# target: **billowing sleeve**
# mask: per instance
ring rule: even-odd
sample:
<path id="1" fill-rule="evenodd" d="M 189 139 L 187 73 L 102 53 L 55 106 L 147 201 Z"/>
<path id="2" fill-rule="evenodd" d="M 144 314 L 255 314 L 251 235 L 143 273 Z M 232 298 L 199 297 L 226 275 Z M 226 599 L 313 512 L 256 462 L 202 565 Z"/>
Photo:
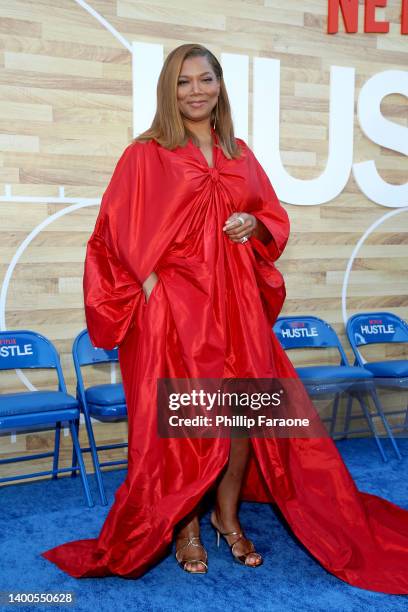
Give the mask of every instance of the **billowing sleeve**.
<path id="1" fill-rule="evenodd" d="M 169 197 L 177 192 L 173 169 L 166 166 L 160 156 L 160 148 L 153 140 L 148 142 L 134 142 L 126 148 L 117 164 L 109 184 L 103 196 L 99 213 L 93 232 L 87 246 L 83 284 L 86 321 L 91 340 L 96 347 L 109 349 L 119 345 L 136 321 L 141 319 L 143 307 L 146 303 L 142 284 L 154 270 L 158 274 L 162 257 L 166 254 L 189 215 L 189 209 L 183 197 Z"/>
<path id="2" fill-rule="evenodd" d="M 254 205 L 250 212 L 256 216 L 265 226 L 269 231 L 271 235 L 271 239 L 265 244 L 255 237 L 251 237 L 251 241 L 257 255 L 267 261 L 272 262 L 276 261 L 281 255 L 288 241 L 290 230 L 290 226 L 288 214 L 281 204 L 271 183 L 266 173 L 256 158 L 252 151 L 248 149 L 250 160 L 252 174 L 256 181 L 256 192 L 257 194 Z"/>
<path id="3" fill-rule="evenodd" d="M 281 272 L 275 267 L 274 263 L 282 254 L 289 238 L 290 226 L 288 214 L 280 202 L 266 173 L 251 150 L 247 148 L 249 159 L 251 179 L 253 183 L 254 198 L 248 211 L 264 224 L 270 234 L 270 240 L 264 243 L 253 235 L 250 240 L 255 258 L 255 271 L 260 292 L 269 323 L 273 326 L 282 308 L 286 295 L 285 283 Z"/>
<path id="4" fill-rule="evenodd" d="M 124 152 L 117 164 L 109 184 L 103 196 L 99 213 L 94 230 L 87 244 L 83 281 L 84 301 L 87 328 L 93 345 L 100 348 L 111 349 L 120 344 L 131 325 L 136 311 L 144 303 L 144 292 L 141 284 L 133 271 L 121 261 L 120 251 L 118 243 L 121 225 L 129 223 L 128 209 L 131 196 L 131 186 L 135 168 L 132 158 L 135 154 L 131 144 Z"/>
<path id="5" fill-rule="evenodd" d="M 108 248 L 103 238 L 95 232 L 88 241 L 84 273 L 84 300 L 87 328 L 93 345 L 100 348 L 111 349 L 121 343 L 130 327 L 137 309 L 144 302 L 144 295 L 142 287 L 138 281 L 130 275 Z"/>

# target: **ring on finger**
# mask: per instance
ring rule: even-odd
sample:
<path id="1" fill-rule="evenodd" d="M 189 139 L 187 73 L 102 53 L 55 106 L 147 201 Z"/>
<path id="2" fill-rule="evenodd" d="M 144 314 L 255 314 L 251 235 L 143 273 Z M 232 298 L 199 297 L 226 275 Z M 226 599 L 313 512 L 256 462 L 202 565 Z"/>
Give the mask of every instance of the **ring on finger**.
<path id="1" fill-rule="evenodd" d="M 249 240 L 248 235 L 245 235 L 241 240 L 240 242 L 243 243 L 247 242 Z"/>
<path id="2" fill-rule="evenodd" d="M 241 216 L 239 215 L 235 218 L 240 221 L 241 225 L 244 225 L 245 223 L 245 219 Z"/>

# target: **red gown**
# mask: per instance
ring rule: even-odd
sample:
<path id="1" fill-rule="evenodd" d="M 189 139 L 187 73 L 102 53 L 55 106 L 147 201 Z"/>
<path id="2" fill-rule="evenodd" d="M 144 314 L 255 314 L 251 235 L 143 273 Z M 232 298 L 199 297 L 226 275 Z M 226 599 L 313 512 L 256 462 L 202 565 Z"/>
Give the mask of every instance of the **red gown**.
<path id="1" fill-rule="evenodd" d="M 161 377 L 196 378 L 240 377 L 244 378 L 297 377 L 296 372 L 271 330 L 285 297 L 284 282 L 274 263 L 284 249 L 289 233 L 289 221 L 266 175 L 250 149 L 239 139 L 242 156 L 231 161 L 222 154 L 214 131 L 213 168 L 209 167 L 200 149 L 191 142 L 170 152 L 154 142 L 131 144 L 122 155 L 103 198 L 95 229 L 88 243 L 84 281 L 85 305 L 88 329 L 95 346 L 109 348 L 119 345 L 119 357 L 128 409 L 129 432 L 128 475 L 117 491 L 115 500 L 98 538 L 65 543 L 42 554 L 73 577 L 117 575 L 137 578 L 165 554 L 176 524 L 194 507 L 213 484 L 228 460 L 229 438 L 204 439 L 159 438 L 157 432 L 156 379 Z M 350 584 L 375 591 L 398 594 L 408 594 L 408 512 L 377 496 L 359 492 L 331 438 L 252 438 L 251 454 L 242 491 L 242 500 L 276 503 L 296 536 L 328 571 Z M 252 212 L 269 230 L 273 238 L 266 246 L 254 237 L 245 243 L 233 243 L 221 229 L 233 211 Z M 146 304 L 142 284 L 153 269 L 159 278 Z"/>

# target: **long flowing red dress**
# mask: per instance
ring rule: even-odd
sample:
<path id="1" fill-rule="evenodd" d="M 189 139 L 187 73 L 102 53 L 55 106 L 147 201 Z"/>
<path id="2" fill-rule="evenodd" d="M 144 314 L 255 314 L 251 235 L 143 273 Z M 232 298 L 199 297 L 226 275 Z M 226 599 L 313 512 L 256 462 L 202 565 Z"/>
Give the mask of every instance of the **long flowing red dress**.
<path id="1" fill-rule="evenodd" d="M 186 146 L 170 151 L 153 141 L 132 143 L 121 156 L 103 199 L 95 229 L 88 243 L 84 282 L 85 305 L 88 329 L 95 346 L 109 348 L 119 345 L 119 356 L 128 410 L 129 431 L 128 474 L 119 490 L 98 538 L 65 543 L 42 554 L 74 578 L 114 575 L 137 578 L 165 554 L 176 524 L 190 512 L 214 483 L 228 460 L 230 442 L 228 438 L 204 439 L 160 438 L 157 433 L 156 378 L 243 378 L 298 377 L 271 329 L 285 298 L 284 282 L 274 263 L 284 249 L 289 233 L 288 219 L 266 175 L 250 149 L 239 139 L 242 155 L 236 159 L 227 159 L 218 145 L 214 130 L 213 167 L 209 167 L 199 148 L 190 139 Z M 251 454 L 242 491 L 242 500 L 276 503 L 296 536 L 328 571 L 352 585 L 376 591 L 398 594 L 408 594 L 408 511 L 376 496 L 359 492 L 331 438 L 252 438 Z M 232 242 L 221 229 L 233 211 L 252 212 L 269 230 L 273 238 L 266 245 L 253 237 L 245 244 Z M 154 269 L 159 279 L 146 304 L 142 284 Z"/>

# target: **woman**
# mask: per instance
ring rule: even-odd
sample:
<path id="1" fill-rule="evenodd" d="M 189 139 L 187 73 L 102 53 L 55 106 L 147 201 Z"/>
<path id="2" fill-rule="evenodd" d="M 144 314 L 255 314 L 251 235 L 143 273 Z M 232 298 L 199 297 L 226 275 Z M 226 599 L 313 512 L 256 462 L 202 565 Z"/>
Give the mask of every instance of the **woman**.
<path id="1" fill-rule="evenodd" d="M 129 418 L 129 465 L 127 479 L 116 492 L 115 501 L 98 538 L 67 543 L 43 554 L 75 578 L 114 574 L 136 578 L 161 557 L 176 533 L 176 557 L 182 568 L 192 573 L 206 573 L 208 565 L 207 554 L 199 538 L 198 503 L 208 491 L 215 491 L 215 505 L 210 520 L 216 531 L 224 536 L 235 559 L 254 569 L 263 559 L 245 535 L 238 519 L 238 499 L 276 503 L 299 539 L 328 571 L 355 586 L 391 593 L 408 593 L 408 513 L 387 501 L 359 492 L 330 438 L 214 438 L 164 438 L 157 435 L 156 384 L 157 378 L 296 378 L 295 371 L 271 330 L 285 298 L 283 279 L 273 264 L 285 247 L 289 230 L 288 218 L 263 170 L 246 144 L 234 137 L 229 105 L 220 65 L 212 53 L 200 45 L 182 45 L 168 55 L 159 79 L 157 112 L 151 127 L 124 151 L 105 194 L 95 228 L 88 245 L 84 282 L 85 301 L 88 329 L 95 346 L 109 348 L 118 345 Z"/>

